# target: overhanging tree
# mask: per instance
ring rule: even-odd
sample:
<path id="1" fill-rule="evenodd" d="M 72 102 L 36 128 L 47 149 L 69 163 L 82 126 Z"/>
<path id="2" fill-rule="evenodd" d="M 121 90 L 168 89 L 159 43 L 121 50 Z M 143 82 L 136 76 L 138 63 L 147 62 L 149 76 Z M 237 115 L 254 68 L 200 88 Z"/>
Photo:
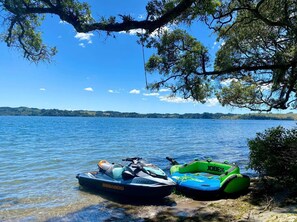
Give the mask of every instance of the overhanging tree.
<path id="1" fill-rule="evenodd" d="M 90 6 L 82 1 L 70 0 L 44 0 L 40 1 L 28 0 L 0 0 L 1 13 L 6 29 L 1 38 L 10 47 L 15 47 L 21 50 L 25 58 L 35 62 L 49 60 L 56 52 L 55 47 L 49 48 L 43 43 L 39 27 L 47 14 L 56 15 L 73 26 L 77 32 L 104 31 L 108 33 L 138 29 L 146 30 L 140 35 L 140 40 L 148 47 L 156 47 L 156 52 L 148 61 L 146 67 L 148 71 L 159 72 L 161 79 L 151 84 L 150 88 L 154 90 L 163 87 L 168 87 L 175 94 L 202 102 L 205 102 L 207 98 L 217 97 L 222 105 L 227 105 L 261 111 L 269 111 L 273 109 L 286 109 L 290 107 L 296 109 L 297 105 L 297 48 L 297 0 L 232 0 L 220 2 L 216 0 L 149 0 L 146 6 L 147 16 L 142 20 L 135 19 L 130 15 L 113 16 L 96 20 L 92 15 Z M 191 25 L 198 20 L 204 22 L 217 33 L 219 42 L 223 43 L 216 55 L 214 64 L 212 64 L 208 49 L 200 42 L 184 30 L 179 29 L 180 24 Z M 160 32 L 158 36 L 150 35 L 153 31 L 174 24 L 173 28 Z"/>

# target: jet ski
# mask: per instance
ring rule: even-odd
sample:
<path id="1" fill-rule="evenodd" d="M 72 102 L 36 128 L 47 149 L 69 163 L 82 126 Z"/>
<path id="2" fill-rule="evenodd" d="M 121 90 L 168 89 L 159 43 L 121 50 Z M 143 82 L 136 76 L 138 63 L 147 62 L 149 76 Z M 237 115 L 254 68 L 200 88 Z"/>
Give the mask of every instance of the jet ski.
<path id="1" fill-rule="evenodd" d="M 163 198 L 171 194 L 172 191 L 175 186 L 175 182 L 165 174 L 165 172 L 158 167 L 150 163 L 146 163 L 142 158 L 136 157 L 132 158 L 127 158 L 122 160 L 130 162 L 125 166 L 118 164 L 110 163 L 105 160 L 98 161 L 98 171 L 77 174 L 76 178 L 81 186 L 95 190 L 105 194 L 112 194 L 139 198 L 154 199 L 158 199 Z"/>

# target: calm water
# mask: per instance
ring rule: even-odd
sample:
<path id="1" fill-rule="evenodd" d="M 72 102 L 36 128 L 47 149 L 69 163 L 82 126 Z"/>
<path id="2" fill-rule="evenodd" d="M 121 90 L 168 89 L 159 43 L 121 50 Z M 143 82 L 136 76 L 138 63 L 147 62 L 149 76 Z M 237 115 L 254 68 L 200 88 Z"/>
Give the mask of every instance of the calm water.
<path id="1" fill-rule="evenodd" d="M 255 137 L 256 132 L 261 132 L 270 127 L 281 125 L 287 128 L 295 127 L 297 122 L 291 121 L 230 120 L 191 120 L 169 119 L 135 119 L 113 118 L 25 117 L 0 117 L 0 221 L 70 221 L 74 220 L 78 221 L 84 217 L 82 213 L 75 217 L 73 213 L 85 209 L 88 214 L 99 214 L 102 220 L 114 213 L 111 209 L 106 210 L 103 204 L 102 209 L 93 209 L 92 206 L 105 201 L 101 197 L 84 191 L 79 188 L 75 174 L 96 169 L 98 160 L 107 159 L 112 162 L 117 162 L 125 157 L 140 156 L 151 162 L 156 164 L 165 170 L 169 170 L 169 164 L 164 158 L 169 155 L 181 162 L 189 161 L 195 158 L 205 158 L 209 157 L 215 160 L 237 162 L 244 172 L 251 173 L 245 170 L 248 159 L 247 139 Z"/>

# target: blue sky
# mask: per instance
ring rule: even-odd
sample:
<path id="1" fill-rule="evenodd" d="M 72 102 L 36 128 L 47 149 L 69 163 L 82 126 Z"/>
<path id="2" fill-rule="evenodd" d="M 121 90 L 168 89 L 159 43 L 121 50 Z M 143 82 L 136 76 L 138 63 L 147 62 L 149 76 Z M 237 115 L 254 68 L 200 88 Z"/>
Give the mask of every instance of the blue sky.
<path id="1" fill-rule="evenodd" d="M 52 108 L 72 110 L 108 110 L 126 112 L 153 113 L 183 113 L 222 112 L 244 113 L 248 110 L 224 108 L 219 105 L 216 99 L 211 99 L 204 105 L 190 101 L 186 101 L 180 98 L 168 99 L 169 92 L 163 90 L 157 93 L 148 92 L 145 88 L 145 78 L 141 46 L 137 42 L 136 35 L 121 33 L 115 34 L 116 38 L 108 37 L 103 33 L 78 34 L 70 25 L 61 22 L 59 18 L 49 16 L 42 27 L 44 42 L 51 46 L 57 46 L 58 52 L 52 63 L 41 63 L 37 65 L 29 62 L 23 58 L 21 53 L 13 49 L 8 48 L 2 41 L 0 45 L 0 106 L 18 107 L 23 106 L 41 108 Z M 92 6 L 94 17 L 122 14 L 127 14 L 132 11 L 132 15 L 137 18 L 145 14 L 145 1 L 137 1 L 133 0 L 125 1 L 112 0 L 103 2 L 99 1 Z M 191 32 L 210 49 L 213 55 L 220 45 L 215 42 L 216 37 L 202 24 L 191 26 Z M 152 51 L 145 49 L 145 57 L 147 60 Z M 148 75 L 148 81 L 153 80 L 154 76 Z"/>

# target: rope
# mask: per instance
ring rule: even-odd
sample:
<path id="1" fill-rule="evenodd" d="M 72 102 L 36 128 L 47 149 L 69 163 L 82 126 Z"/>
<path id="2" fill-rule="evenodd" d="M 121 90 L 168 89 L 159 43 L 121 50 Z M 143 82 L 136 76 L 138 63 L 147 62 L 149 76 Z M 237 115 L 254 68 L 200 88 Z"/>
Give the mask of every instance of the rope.
<path id="1" fill-rule="evenodd" d="M 142 50 L 142 56 L 143 60 L 144 72 L 145 77 L 146 89 L 148 89 L 147 73 L 146 71 L 145 64 L 145 58 L 144 47 L 143 40 L 141 40 Z"/>

